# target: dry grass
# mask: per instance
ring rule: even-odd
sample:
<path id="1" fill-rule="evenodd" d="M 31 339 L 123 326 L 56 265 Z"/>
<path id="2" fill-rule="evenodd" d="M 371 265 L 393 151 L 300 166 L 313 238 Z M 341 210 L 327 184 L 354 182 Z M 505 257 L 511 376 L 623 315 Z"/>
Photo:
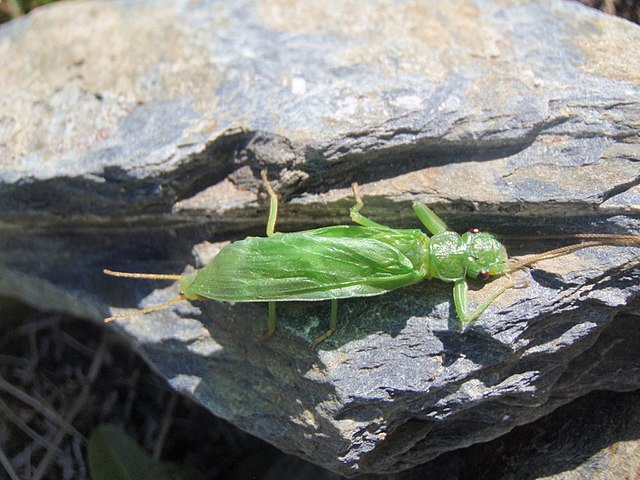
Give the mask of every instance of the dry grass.
<path id="1" fill-rule="evenodd" d="M 10 479 L 81 479 L 89 477 L 86 455 L 87 439 L 96 426 L 103 423 L 117 424 L 156 458 L 193 466 L 203 472 L 206 478 L 263 478 L 270 465 L 282 455 L 275 449 L 211 415 L 199 406 L 175 393 L 114 335 L 89 323 L 58 315 L 45 315 L 31 312 L 18 328 L 4 332 L 0 341 L 0 463 Z"/>

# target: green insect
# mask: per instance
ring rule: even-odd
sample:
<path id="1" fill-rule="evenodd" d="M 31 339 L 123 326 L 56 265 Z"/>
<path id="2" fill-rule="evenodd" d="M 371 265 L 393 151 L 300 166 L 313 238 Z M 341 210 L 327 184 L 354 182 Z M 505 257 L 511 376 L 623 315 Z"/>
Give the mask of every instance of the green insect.
<path id="1" fill-rule="evenodd" d="M 276 301 L 331 301 L 329 329 L 311 344 L 312 349 L 331 336 L 337 328 L 337 301 L 342 298 L 375 296 L 428 279 L 436 279 L 453 284 L 453 298 L 457 314 L 463 326 L 471 324 L 506 290 L 527 285 L 509 280 L 490 294 L 474 309 L 469 309 L 467 278 L 484 280 L 516 270 L 544 259 L 566 254 L 587 247 L 606 244 L 632 245 L 640 243 L 640 237 L 632 235 L 577 235 L 572 238 L 585 238 L 591 241 L 552 250 L 522 261 L 509 262 L 505 247 L 491 234 L 472 229 L 461 235 L 454 232 L 426 205 L 414 202 L 413 210 L 432 237 L 417 229 L 394 229 L 372 221 L 360 214 L 363 204 L 356 184 L 352 185 L 356 203 L 350 210 L 350 216 L 356 225 L 341 225 L 290 233 L 275 232 L 278 204 L 277 196 L 263 171 L 262 180 L 270 198 L 270 208 L 265 237 L 251 237 L 229 244 L 205 267 L 185 276 L 104 271 L 108 275 L 123 277 L 169 280 L 178 280 L 181 295 L 173 301 L 151 308 L 109 317 L 105 321 L 156 311 L 182 301 L 211 299 L 233 302 L 268 302 L 268 331 L 257 342 L 263 342 L 276 331 Z"/>

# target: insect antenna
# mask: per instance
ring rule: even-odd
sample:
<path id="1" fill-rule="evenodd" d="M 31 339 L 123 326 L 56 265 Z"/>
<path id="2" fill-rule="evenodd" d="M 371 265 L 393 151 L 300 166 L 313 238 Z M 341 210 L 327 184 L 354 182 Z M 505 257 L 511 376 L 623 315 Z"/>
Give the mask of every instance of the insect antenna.
<path id="1" fill-rule="evenodd" d="M 619 235 L 611 234 L 570 234 L 566 235 L 559 235 L 536 237 L 538 239 L 562 239 L 566 238 L 579 239 L 584 239 L 588 241 L 580 243 L 557 248 L 526 258 L 510 262 L 507 267 L 507 272 L 511 272 L 531 265 L 543 260 L 562 256 L 586 248 L 597 246 L 609 245 L 620 246 L 640 246 L 640 235 L 623 234 Z M 506 237 L 511 239 L 516 237 Z"/>
<path id="2" fill-rule="evenodd" d="M 185 278 L 181 275 L 169 274 L 156 274 L 138 273 L 113 271 L 105 268 L 103 271 L 107 275 L 119 277 L 143 279 L 166 280 L 172 280 L 176 281 Z M 104 322 L 107 323 L 119 318 L 123 318 L 145 314 L 161 310 L 188 299 L 185 295 L 181 295 L 176 298 L 168 302 L 156 306 L 121 314 L 116 315 L 105 318 Z"/>

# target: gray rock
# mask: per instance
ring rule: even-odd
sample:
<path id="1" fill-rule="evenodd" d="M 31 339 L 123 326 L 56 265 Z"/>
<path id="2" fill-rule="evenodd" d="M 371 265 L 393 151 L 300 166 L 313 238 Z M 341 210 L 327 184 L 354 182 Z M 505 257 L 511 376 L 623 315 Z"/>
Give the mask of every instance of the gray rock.
<path id="1" fill-rule="evenodd" d="M 444 480 L 456 480 L 462 478 L 472 478 L 480 480 L 544 479 L 555 480 L 592 480 L 613 478 L 618 479 L 634 478 L 640 466 L 640 456 L 638 435 L 640 431 L 640 391 L 626 393 L 594 392 L 559 408 L 549 415 L 529 424 L 522 426 L 495 440 L 444 454 L 428 463 L 400 473 L 385 476 L 385 480 L 419 480 L 427 478 L 436 478 Z M 308 472 L 307 477 L 288 477 L 293 478 L 316 478 L 317 472 Z M 373 480 L 380 479 L 378 475 L 361 477 Z M 302 469 L 301 461 L 291 463 Z"/>
<path id="2" fill-rule="evenodd" d="M 336 1 L 296 4 L 267 1 L 165 2 L 79 2 L 57 4 L 0 27 L 0 58 L 5 59 L 0 80 L 0 291 L 45 309 L 58 309 L 101 322 L 111 306 L 125 308 L 156 305 L 177 295 L 176 286 L 104 277 L 101 269 L 177 273 L 205 264 L 222 242 L 264 233 L 266 207 L 257 172 L 266 167 L 283 199 L 278 227 L 282 232 L 348 222 L 351 181 L 360 182 L 368 217 L 393 226 L 419 226 L 409 207 L 414 200 L 430 204 L 456 230 L 476 226 L 503 234 L 551 234 L 565 232 L 640 233 L 640 182 L 639 169 L 640 67 L 634 46 L 640 44 L 639 27 L 565 1 L 444 3 L 378 2 L 363 9 L 361 3 Z M 307 344 L 327 328 L 329 306 L 318 302 L 279 305 L 279 331 L 262 346 L 253 342 L 266 328 L 267 305 L 204 302 L 119 321 L 115 325 L 161 375 L 215 413 L 281 448 L 344 475 L 397 472 L 462 447 L 493 439 L 595 389 L 629 390 L 640 387 L 637 326 L 623 320 L 638 313 L 638 248 L 600 247 L 545 262 L 516 275 L 530 286 L 504 294 L 471 330 L 459 332 L 452 307 L 450 285 L 428 282 L 379 297 L 340 302 L 340 329 L 315 352 Z M 538 240 L 510 243 L 511 254 L 537 253 L 557 244 Z M 477 302 L 492 285 L 472 295 Z"/>

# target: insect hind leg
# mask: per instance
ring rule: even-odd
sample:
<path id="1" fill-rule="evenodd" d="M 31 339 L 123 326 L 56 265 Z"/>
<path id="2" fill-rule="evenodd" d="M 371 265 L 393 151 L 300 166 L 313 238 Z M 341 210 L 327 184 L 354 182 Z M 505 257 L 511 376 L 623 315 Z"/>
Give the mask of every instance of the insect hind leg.
<path id="1" fill-rule="evenodd" d="M 266 230 L 266 233 L 268 237 L 272 236 L 275 232 L 275 226 L 277 218 L 278 206 L 278 199 L 277 195 L 273 189 L 268 179 L 266 169 L 261 171 L 261 177 L 265 188 L 270 198 L 270 206 L 269 213 Z"/>
<path id="2" fill-rule="evenodd" d="M 271 337 L 275 331 L 277 326 L 276 313 L 276 302 L 268 302 L 269 316 L 268 324 L 268 328 L 267 332 L 256 340 L 256 344 L 261 344 Z"/>
<path id="3" fill-rule="evenodd" d="M 328 330 L 322 335 L 315 340 L 310 346 L 311 349 L 315 349 L 318 345 L 330 337 L 334 333 L 337 328 L 337 303 L 338 303 L 337 299 L 331 299 L 331 307 L 330 326 Z"/>

